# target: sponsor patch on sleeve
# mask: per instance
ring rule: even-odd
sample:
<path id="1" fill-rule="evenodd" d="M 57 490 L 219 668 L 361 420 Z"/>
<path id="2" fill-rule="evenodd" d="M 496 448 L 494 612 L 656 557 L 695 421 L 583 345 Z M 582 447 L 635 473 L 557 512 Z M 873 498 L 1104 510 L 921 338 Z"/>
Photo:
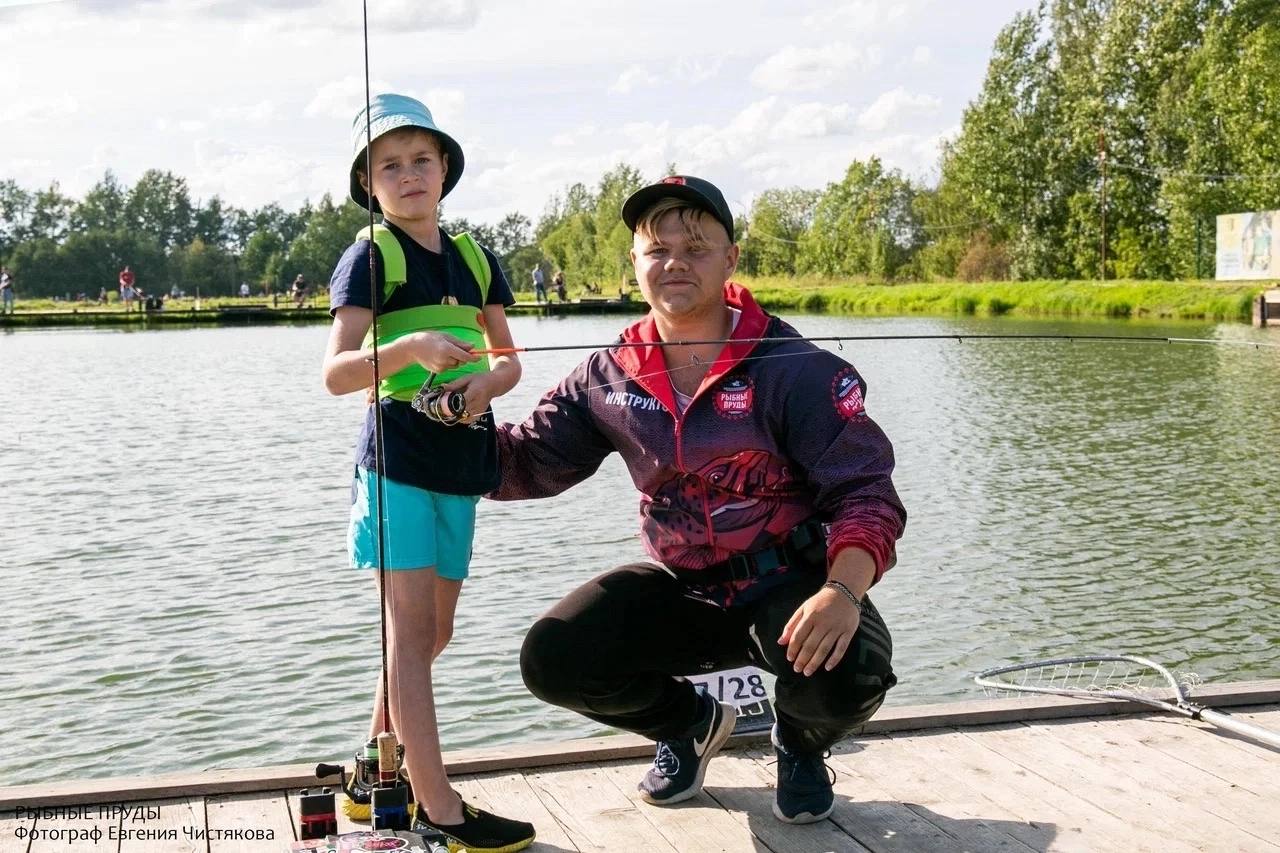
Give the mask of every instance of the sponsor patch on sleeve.
<path id="1" fill-rule="evenodd" d="M 834 376 L 831 390 L 833 403 L 838 414 L 847 420 L 864 415 L 864 401 L 860 383 L 853 368 L 847 367 Z"/>
<path id="2" fill-rule="evenodd" d="M 729 376 L 721 383 L 714 396 L 715 409 L 720 416 L 732 419 L 742 418 L 748 416 L 753 408 L 754 400 L 754 384 L 751 378 L 744 376 Z"/>

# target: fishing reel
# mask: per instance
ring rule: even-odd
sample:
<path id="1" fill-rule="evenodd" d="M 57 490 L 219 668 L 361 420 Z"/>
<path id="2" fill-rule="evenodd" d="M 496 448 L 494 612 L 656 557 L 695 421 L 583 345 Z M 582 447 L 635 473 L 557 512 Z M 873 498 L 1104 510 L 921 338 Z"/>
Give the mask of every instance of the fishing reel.
<path id="1" fill-rule="evenodd" d="M 441 387 L 431 388 L 424 384 L 411 402 L 411 407 L 432 420 L 447 426 L 459 424 L 469 416 L 464 393 L 458 390 L 448 391 Z"/>

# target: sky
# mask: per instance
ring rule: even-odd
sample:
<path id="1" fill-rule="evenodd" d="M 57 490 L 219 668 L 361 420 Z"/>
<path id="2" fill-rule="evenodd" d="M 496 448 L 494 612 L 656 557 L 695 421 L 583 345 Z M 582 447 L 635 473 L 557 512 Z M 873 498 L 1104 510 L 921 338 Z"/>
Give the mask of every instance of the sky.
<path id="1" fill-rule="evenodd" d="M 444 206 L 444 215 L 491 223 L 516 210 L 536 221 L 551 197 L 576 181 L 594 186 L 605 171 L 624 161 L 656 180 L 670 165 L 718 184 L 736 213 L 743 214 L 762 190 L 792 186 L 820 189 L 841 178 L 850 161 L 875 156 L 919 181 L 935 182 L 940 142 L 957 134 L 964 109 L 980 90 L 993 41 L 1001 27 L 1036 0 L 700 0 L 370 0 L 369 70 L 374 91 L 398 91 L 421 98 L 466 152 L 466 172 Z M 352 154 L 350 124 L 364 102 L 364 47 L 359 0 L 0 0 L 0 176 L 31 190 L 58 181 L 63 192 L 78 198 L 109 170 L 130 185 L 149 167 L 184 176 L 194 199 L 213 197 L 249 210 L 274 201 L 291 210 L 326 193 L 344 198 Z"/>

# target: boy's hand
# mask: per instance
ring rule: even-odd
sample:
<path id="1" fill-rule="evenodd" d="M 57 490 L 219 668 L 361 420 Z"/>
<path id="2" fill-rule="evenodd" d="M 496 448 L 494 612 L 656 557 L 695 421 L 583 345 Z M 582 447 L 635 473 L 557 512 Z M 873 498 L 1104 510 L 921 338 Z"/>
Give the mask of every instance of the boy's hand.
<path id="1" fill-rule="evenodd" d="M 473 345 L 446 333 L 432 332 L 417 332 L 410 336 L 410 350 L 415 361 L 431 372 L 439 374 L 476 360 L 482 356 L 471 352 Z"/>
<path id="2" fill-rule="evenodd" d="M 464 393 L 468 415 L 462 422 L 469 425 L 483 415 L 488 409 L 492 399 L 500 395 L 495 385 L 495 376 L 491 373 L 472 373 L 460 377 L 447 383 L 443 387 L 449 391 L 460 390 Z"/>

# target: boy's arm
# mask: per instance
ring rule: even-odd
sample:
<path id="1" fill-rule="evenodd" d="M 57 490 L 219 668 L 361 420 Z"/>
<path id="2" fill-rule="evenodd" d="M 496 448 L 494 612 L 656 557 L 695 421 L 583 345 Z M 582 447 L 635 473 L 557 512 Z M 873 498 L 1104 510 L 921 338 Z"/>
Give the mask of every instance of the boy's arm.
<path id="1" fill-rule="evenodd" d="M 488 355 L 490 366 L 489 372 L 466 374 L 444 385 L 447 390 L 462 390 L 466 399 L 466 411 L 472 414 L 463 422 L 469 422 L 487 411 L 492 400 L 509 392 L 518 382 L 522 374 L 522 366 L 515 353 L 497 354 Z M 491 303 L 484 306 L 486 346 L 490 349 L 514 349 L 514 344 L 503 306 Z"/>
<path id="2" fill-rule="evenodd" d="M 336 309 L 322 369 L 325 389 L 336 396 L 372 387 L 374 379 L 372 359 L 373 350 L 362 346 L 364 337 L 372 321 L 372 310 L 363 307 L 345 305 Z M 435 372 L 441 372 L 478 358 L 460 346 L 461 342 L 445 333 L 417 332 L 378 347 L 379 373 L 384 378 L 415 362 Z"/>

